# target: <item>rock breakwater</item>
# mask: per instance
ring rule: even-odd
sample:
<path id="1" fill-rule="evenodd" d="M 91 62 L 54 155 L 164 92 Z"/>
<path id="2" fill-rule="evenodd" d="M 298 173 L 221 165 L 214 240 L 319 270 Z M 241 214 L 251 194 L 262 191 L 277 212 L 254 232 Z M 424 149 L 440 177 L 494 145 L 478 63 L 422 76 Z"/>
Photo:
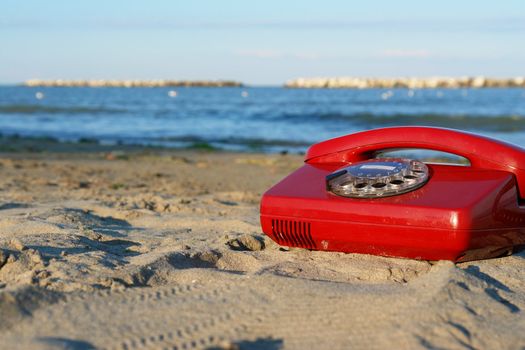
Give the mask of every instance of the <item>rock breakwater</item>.
<path id="1" fill-rule="evenodd" d="M 207 81 L 209 80 L 201 81 L 171 80 L 64 80 L 60 79 L 56 80 L 47 80 L 33 79 L 25 82 L 24 85 L 34 87 L 127 87 L 131 88 L 132 87 L 239 87 L 244 85 L 240 82 L 227 80 Z"/>
<path id="2" fill-rule="evenodd" d="M 447 77 L 415 78 L 369 78 L 347 77 L 342 77 L 338 78 L 300 78 L 289 81 L 285 83 L 285 87 L 292 88 L 353 88 L 357 89 L 378 88 L 409 88 L 413 89 L 424 88 L 497 88 L 520 87 L 525 88 L 525 77 L 505 78 L 469 77 L 461 77 L 457 78 Z"/>

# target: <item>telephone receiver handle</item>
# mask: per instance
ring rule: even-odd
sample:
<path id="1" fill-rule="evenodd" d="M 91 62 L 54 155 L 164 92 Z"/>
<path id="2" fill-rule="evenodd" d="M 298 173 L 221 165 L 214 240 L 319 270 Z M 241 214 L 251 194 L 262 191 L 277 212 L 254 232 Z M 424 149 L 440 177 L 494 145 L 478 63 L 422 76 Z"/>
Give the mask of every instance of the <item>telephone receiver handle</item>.
<path id="1" fill-rule="evenodd" d="M 378 151 L 396 149 L 425 149 L 451 153 L 468 159 L 472 168 L 500 170 L 513 173 L 516 177 L 520 198 L 525 199 L 525 150 L 517 146 L 471 133 L 451 129 L 430 127 L 390 127 L 360 132 L 320 142 L 310 147 L 305 157 L 305 162 L 311 164 L 348 164 L 372 158 Z"/>

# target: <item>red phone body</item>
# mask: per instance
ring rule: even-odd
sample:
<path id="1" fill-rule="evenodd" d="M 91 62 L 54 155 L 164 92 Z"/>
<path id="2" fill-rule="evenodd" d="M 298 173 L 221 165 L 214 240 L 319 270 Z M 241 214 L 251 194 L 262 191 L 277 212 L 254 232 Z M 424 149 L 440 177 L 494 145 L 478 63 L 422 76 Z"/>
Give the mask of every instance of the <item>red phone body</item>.
<path id="1" fill-rule="evenodd" d="M 525 196 L 525 150 L 516 146 L 473 134 L 448 129 L 424 127 L 395 127 L 367 131 L 336 138 L 313 145 L 307 152 L 304 165 L 267 191 L 262 198 L 260 212 L 263 232 L 281 245 L 311 249 L 432 260 L 465 261 L 499 256 L 512 251 L 513 247 L 525 244 L 525 209 L 520 203 Z M 413 191 L 388 197 L 371 199 L 342 197 L 327 191 L 325 177 L 344 166 L 372 158 L 380 151 L 405 148 L 428 149 L 451 153 L 467 158 L 471 166 L 428 164 L 429 178 L 427 183 Z"/>

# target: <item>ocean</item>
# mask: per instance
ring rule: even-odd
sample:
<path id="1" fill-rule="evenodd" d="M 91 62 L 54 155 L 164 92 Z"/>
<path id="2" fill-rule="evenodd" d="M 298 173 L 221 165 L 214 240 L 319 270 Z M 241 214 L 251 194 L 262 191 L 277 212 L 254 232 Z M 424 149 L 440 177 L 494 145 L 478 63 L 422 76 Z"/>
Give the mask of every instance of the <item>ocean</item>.
<path id="1" fill-rule="evenodd" d="M 400 125 L 425 125 L 446 127 L 470 131 L 493 137 L 525 147 L 525 89 L 513 88 L 481 89 L 423 89 L 419 90 L 397 89 L 291 89 L 275 87 L 208 88 L 82 88 L 2 86 L 0 90 L 0 135 L 16 135 L 27 137 L 49 137 L 64 141 L 88 140 L 105 144 L 121 143 L 176 147 L 206 146 L 228 150 L 270 152 L 304 152 L 311 143 L 366 129 Z"/>

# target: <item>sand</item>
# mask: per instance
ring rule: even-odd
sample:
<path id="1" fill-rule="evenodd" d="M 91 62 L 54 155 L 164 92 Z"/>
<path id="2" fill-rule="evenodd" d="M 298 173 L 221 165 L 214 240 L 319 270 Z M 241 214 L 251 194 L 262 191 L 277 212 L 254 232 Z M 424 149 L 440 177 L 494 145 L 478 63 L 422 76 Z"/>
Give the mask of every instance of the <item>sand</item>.
<path id="1" fill-rule="evenodd" d="M 258 214 L 259 197 L 271 185 L 300 165 L 301 156 L 185 151 L 133 150 L 108 153 L 106 148 L 93 146 L 88 152 L 0 153 L 0 348 L 75 349 L 322 349 L 376 349 L 395 348 L 418 349 L 524 349 L 525 342 L 525 252 L 507 257 L 459 264 L 398 259 L 364 255 L 321 252 L 279 247 L 261 233 Z"/>

